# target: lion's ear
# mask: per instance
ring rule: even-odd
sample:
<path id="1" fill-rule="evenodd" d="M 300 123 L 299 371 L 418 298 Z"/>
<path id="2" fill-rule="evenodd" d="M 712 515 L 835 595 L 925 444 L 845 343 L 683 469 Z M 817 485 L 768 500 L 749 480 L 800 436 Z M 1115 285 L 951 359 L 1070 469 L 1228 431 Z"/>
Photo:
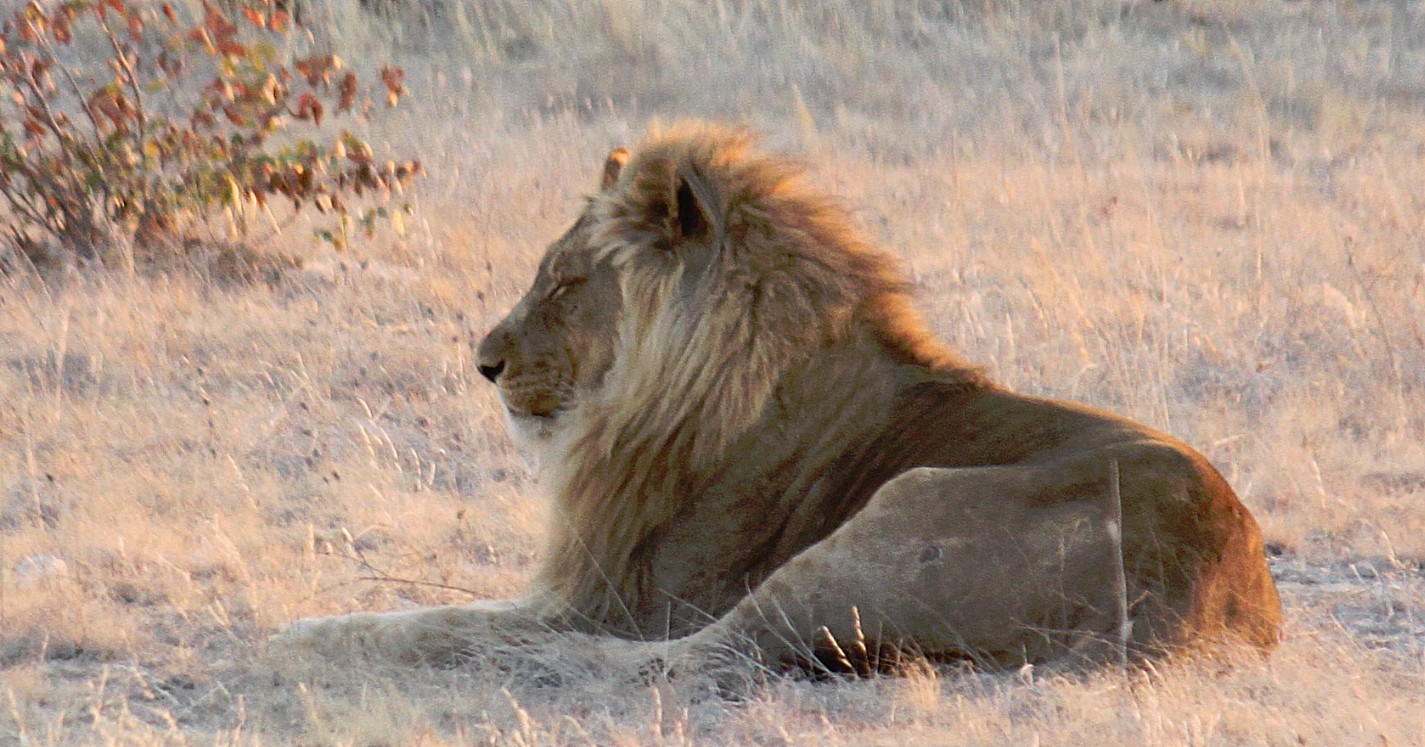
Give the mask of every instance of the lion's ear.
<path id="1" fill-rule="evenodd" d="M 606 191 L 616 183 L 623 169 L 629 158 L 629 152 L 626 148 L 618 147 L 611 151 L 607 158 L 603 168 L 600 191 Z"/>
<path id="2" fill-rule="evenodd" d="M 674 194 L 670 204 L 673 213 L 670 223 L 673 234 L 671 238 L 675 245 L 682 240 L 698 240 L 721 235 L 723 228 L 722 212 L 719 206 L 719 200 L 713 185 L 695 165 L 677 169 L 673 183 Z"/>

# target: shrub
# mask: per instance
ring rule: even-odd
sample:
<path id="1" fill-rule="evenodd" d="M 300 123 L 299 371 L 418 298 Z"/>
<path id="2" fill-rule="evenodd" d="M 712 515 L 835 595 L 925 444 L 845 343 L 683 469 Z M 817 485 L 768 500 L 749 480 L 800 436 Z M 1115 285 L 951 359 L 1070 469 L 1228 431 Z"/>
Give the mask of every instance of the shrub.
<path id="1" fill-rule="evenodd" d="M 11 215 L 3 234 L 12 262 L 20 256 L 37 265 L 76 260 L 106 260 L 117 251 L 131 263 L 135 249 L 149 252 L 195 246 L 199 232 L 221 218 L 234 239 L 247 239 L 260 217 L 276 225 L 272 202 L 289 216 L 309 207 L 336 217 L 337 227 L 319 233 L 342 249 L 352 225 L 371 229 L 378 218 L 393 216 L 380 206 L 355 212 L 347 206 L 351 197 L 374 196 L 377 206 L 406 188 L 420 169 L 419 161 L 377 163 L 368 144 L 346 131 L 320 139 L 325 121 L 337 115 L 365 117 L 374 106 L 354 74 L 333 54 L 286 59 L 280 51 L 293 23 L 277 0 L 240 0 L 231 14 L 206 3 L 197 18 L 166 3 L 119 0 L 64 0 L 48 6 L 32 0 L 0 25 L 0 194 Z M 388 67 L 380 71 L 379 95 L 393 107 L 404 92 L 402 70 Z"/>

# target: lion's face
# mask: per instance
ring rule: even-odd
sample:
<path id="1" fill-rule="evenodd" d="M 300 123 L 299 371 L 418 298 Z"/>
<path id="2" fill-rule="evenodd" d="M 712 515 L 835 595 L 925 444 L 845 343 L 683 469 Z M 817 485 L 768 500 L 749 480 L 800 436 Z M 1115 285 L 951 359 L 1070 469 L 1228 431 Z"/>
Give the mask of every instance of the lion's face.
<path id="1" fill-rule="evenodd" d="M 547 250 L 531 288 L 504 319 L 482 341 L 478 349 L 479 371 L 498 387 L 514 437 L 535 447 L 548 439 L 558 425 L 583 396 L 598 388 L 615 359 L 620 293 L 614 268 L 598 260 L 590 244 L 590 218 L 585 214 Z"/>

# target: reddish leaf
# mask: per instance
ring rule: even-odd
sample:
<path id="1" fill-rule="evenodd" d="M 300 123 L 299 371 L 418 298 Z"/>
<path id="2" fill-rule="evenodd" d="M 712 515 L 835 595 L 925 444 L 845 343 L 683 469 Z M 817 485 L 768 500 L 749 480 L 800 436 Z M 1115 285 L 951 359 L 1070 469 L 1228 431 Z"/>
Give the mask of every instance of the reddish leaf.
<path id="1" fill-rule="evenodd" d="M 383 66 L 380 71 L 380 76 L 388 89 L 397 90 L 401 90 L 405 75 L 403 68 L 396 68 L 387 66 Z"/>
<path id="2" fill-rule="evenodd" d="M 99 112 L 117 129 L 124 130 L 127 120 L 135 115 L 124 98 L 116 95 L 108 87 L 97 91 L 88 99 L 87 103 L 90 109 Z"/>
<path id="3" fill-rule="evenodd" d="M 220 41 L 225 41 L 237 33 L 237 27 L 228 20 L 220 11 L 205 3 L 205 16 L 204 25 L 211 32 L 212 36 Z"/>
<path id="4" fill-rule="evenodd" d="M 340 98 L 338 108 L 338 112 L 347 112 L 354 104 L 357 92 L 357 81 L 354 73 L 348 72 L 343 77 L 339 85 Z"/>
<path id="5" fill-rule="evenodd" d="M 188 38 L 190 42 L 201 44 L 208 54 L 215 54 L 217 50 L 213 43 L 212 38 L 206 29 L 202 27 L 195 27 L 188 34 Z"/>
<path id="6" fill-rule="evenodd" d="M 183 58 L 179 56 L 172 55 L 165 51 L 160 53 L 157 61 L 160 68 L 170 77 L 176 77 L 180 75 L 184 69 L 185 65 Z"/>
<path id="7" fill-rule="evenodd" d="M 313 93 L 304 93 L 299 97 L 298 110 L 292 115 L 301 120 L 310 119 L 317 125 L 320 126 L 323 118 L 324 110 L 320 101 Z"/>
<path id="8" fill-rule="evenodd" d="M 316 86 L 320 81 L 320 72 L 314 63 L 315 57 L 311 58 L 299 58 L 293 61 L 293 65 L 297 70 L 306 80 L 310 86 Z"/>
<path id="9" fill-rule="evenodd" d="M 372 150 L 368 144 L 355 137 L 347 135 L 344 139 L 347 149 L 346 157 L 361 168 L 359 175 L 371 171 L 370 163 L 372 156 Z"/>
<path id="10" fill-rule="evenodd" d="M 400 68 L 384 67 L 380 71 L 380 76 L 387 90 L 386 100 L 388 105 L 394 107 L 404 92 L 403 82 L 405 75 L 404 70 Z"/>
<path id="11" fill-rule="evenodd" d="M 72 41 L 71 22 L 70 16 L 66 13 L 57 14 L 53 21 L 52 34 L 56 41 L 62 44 L 68 44 Z M 0 52 L 3 52 L 3 44 L 0 44 Z"/>
<path id="12" fill-rule="evenodd" d="M 343 64 L 341 59 L 334 55 L 314 55 L 310 57 L 295 60 L 294 65 L 298 71 L 307 81 L 310 86 L 325 85 L 330 82 L 330 76 L 333 71 L 340 70 Z"/>

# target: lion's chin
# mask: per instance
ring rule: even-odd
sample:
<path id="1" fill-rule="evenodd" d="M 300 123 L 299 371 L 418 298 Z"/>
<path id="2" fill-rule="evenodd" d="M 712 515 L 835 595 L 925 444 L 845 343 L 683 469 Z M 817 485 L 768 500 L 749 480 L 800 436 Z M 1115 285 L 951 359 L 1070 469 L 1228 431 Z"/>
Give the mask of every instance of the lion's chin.
<path id="1" fill-rule="evenodd" d="M 538 453 L 542 452 L 552 439 L 558 423 L 559 410 L 546 414 L 534 414 L 505 407 L 505 417 L 508 431 L 514 441 L 522 448 Z"/>

